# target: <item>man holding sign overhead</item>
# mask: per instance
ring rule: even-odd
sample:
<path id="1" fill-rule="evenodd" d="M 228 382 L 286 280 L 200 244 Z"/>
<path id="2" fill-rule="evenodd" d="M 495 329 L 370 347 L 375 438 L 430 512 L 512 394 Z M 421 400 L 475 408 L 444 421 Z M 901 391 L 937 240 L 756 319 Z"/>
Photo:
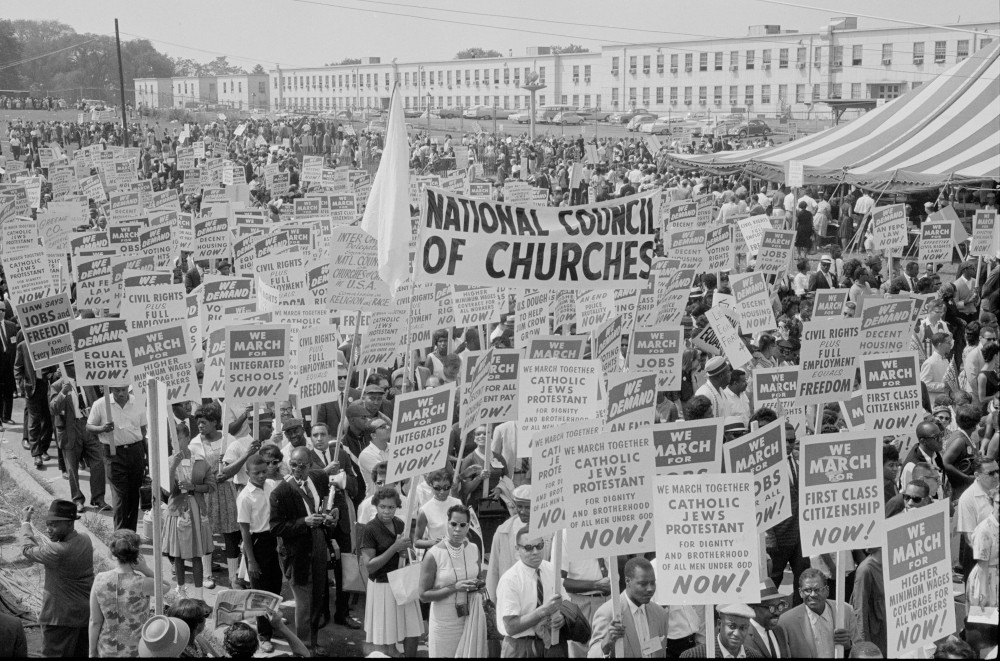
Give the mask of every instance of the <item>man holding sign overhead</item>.
<path id="1" fill-rule="evenodd" d="M 668 610 L 651 601 L 656 591 L 656 577 L 653 565 L 640 555 L 629 559 L 624 568 L 626 589 L 619 595 L 620 615 L 615 618 L 610 600 L 597 609 L 592 621 L 592 634 L 588 654 L 589 658 L 616 658 L 616 642 L 623 639 L 624 657 L 666 658 L 666 638 L 668 630 Z"/>

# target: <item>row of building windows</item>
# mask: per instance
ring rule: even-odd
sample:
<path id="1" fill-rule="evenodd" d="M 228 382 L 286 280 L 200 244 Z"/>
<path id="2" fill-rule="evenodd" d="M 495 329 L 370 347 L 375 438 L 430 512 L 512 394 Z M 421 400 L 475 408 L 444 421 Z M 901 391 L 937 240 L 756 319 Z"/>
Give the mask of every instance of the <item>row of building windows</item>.
<path id="1" fill-rule="evenodd" d="M 744 70 L 753 70 L 759 66 L 765 71 L 772 67 L 772 49 L 761 50 L 759 59 L 755 49 L 744 50 L 743 65 Z M 713 53 L 704 52 L 698 53 L 697 71 L 724 71 L 725 52 L 718 51 Z M 843 67 L 845 46 L 839 45 L 830 48 L 830 67 Z M 934 41 L 934 63 L 946 63 L 947 41 Z M 924 64 L 925 42 L 915 42 L 912 46 L 912 65 Z M 851 47 L 851 66 L 862 66 L 864 62 L 864 45 L 856 44 Z M 956 62 L 968 58 L 970 51 L 970 39 L 956 41 Z M 790 67 L 791 48 L 777 49 L 777 68 L 782 69 Z M 894 44 L 885 42 L 881 47 L 881 65 L 893 64 Z M 795 52 L 795 65 L 799 68 L 805 68 L 807 64 L 807 47 L 796 47 Z M 729 70 L 740 70 L 740 51 L 731 49 L 728 53 Z M 684 72 L 695 71 L 694 53 L 685 53 L 683 63 Z M 675 74 L 680 71 L 680 54 L 670 54 L 670 72 Z M 813 48 L 813 66 L 822 66 L 823 46 Z M 661 74 L 665 72 L 665 56 L 659 53 L 655 57 L 656 73 Z M 645 54 L 642 58 L 642 73 L 651 74 L 652 56 Z M 634 75 L 638 73 L 639 56 L 629 56 L 629 73 Z M 611 60 L 611 71 L 613 75 L 618 75 L 621 58 L 615 55 Z M 980 48 L 989 44 L 992 39 L 985 38 L 980 40 Z"/>
<path id="2" fill-rule="evenodd" d="M 777 102 L 780 106 L 789 102 L 789 85 L 763 85 L 745 85 L 715 86 L 711 88 L 713 106 L 721 106 L 725 98 L 731 106 L 745 105 L 750 107 L 756 104 L 767 105 Z M 684 105 L 692 105 L 695 101 L 695 88 L 691 86 L 682 87 L 628 88 L 628 107 L 648 107 L 653 103 L 660 105 L 665 103 L 665 90 L 669 93 L 669 105 L 678 105 L 682 98 Z M 866 91 L 862 83 L 853 83 L 846 85 L 831 82 L 827 87 L 827 98 L 844 98 L 857 100 L 871 98 L 896 98 L 901 92 L 900 85 L 873 85 L 871 91 Z M 794 87 L 794 102 L 799 104 L 809 101 L 817 101 L 822 97 L 822 84 L 805 85 L 797 83 Z M 697 90 L 697 105 L 709 104 L 709 86 L 699 86 Z M 612 107 L 619 107 L 619 89 L 611 89 Z M 842 96 L 846 90 L 850 95 L 846 97 Z M 916 88 L 919 83 L 912 83 Z"/>
<path id="3" fill-rule="evenodd" d="M 530 105 L 530 95 L 498 96 L 430 96 L 431 106 L 440 108 L 454 106 L 469 107 L 481 105 L 494 106 L 507 110 L 529 109 Z M 322 109 L 343 109 L 365 104 L 374 105 L 379 101 L 373 97 L 348 98 L 334 97 L 287 97 L 282 101 L 286 106 Z M 572 95 L 572 105 L 579 107 L 590 107 L 593 99 L 594 107 L 601 107 L 601 94 L 593 95 Z M 427 96 L 405 96 L 404 101 L 405 108 L 423 108 L 427 106 Z M 539 106 L 546 105 L 546 95 L 540 94 L 537 100 Z M 570 95 L 562 95 L 561 104 L 569 104 Z"/>
<path id="4" fill-rule="evenodd" d="M 526 80 L 531 70 L 531 67 L 513 68 L 504 66 L 503 68 L 463 70 L 441 70 L 429 71 L 421 69 L 414 72 L 403 72 L 399 81 L 403 86 L 418 85 L 442 85 L 501 84 L 510 84 L 519 85 L 523 75 Z M 380 73 L 368 73 L 362 74 L 352 73 L 348 74 L 314 75 L 295 75 L 281 76 L 280 81 L 283 90 L 304 88 L 357 87 L 359 80 L 363 86 L 378 87 L 380 82 Z M 591 74 L 591 65 L 583 65 L 583 77 L 589 81 Z M 539 82 L 545 83 L 546 67 L 538 68 Z M 382 74 L 385 88 L 389 88 L 391 77 L 390 72 Z M 580 78 L 580 66 L 573 66 L 574 81 Z M 272 76 L 274 88 L 279 87 L 279 76 Z"/>

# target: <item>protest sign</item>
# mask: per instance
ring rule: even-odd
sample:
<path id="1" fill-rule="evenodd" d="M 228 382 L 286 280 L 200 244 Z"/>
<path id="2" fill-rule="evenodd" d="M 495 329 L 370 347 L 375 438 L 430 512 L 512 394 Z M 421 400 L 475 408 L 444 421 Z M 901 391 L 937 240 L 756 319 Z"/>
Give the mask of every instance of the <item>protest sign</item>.
<path id="1" fill-rule="evenodd" d="M 601 406 L 598 399 L 599 380 L 601 375 L 599 362 L 592 360 L 588 361 L 543 358 L 521 360 L 518 384 L 518 412 L 517 457 L 532 457 L 530 442 L 535 432 L 573 421 L 599 418 Z"/>
<path id="2" fill-rule="evenodd" d="M 378 272 L 378 248 L 376 240 L 359 228 L 353 227 L 335 227 L 331 234 L 329 283 L 327 304 L 334 310 L 348 309 L 357 310 L 391 310 L 396 307 L 391 298 L 388 287 L 380 278 Z"/>
<path id="3" fill-rule="evenodd" d="M 599 361 L 606 376 L 622 370 L 621 340 L 622 336 L 622 316 L 616 316 L 592 333 L 592 340 L 591 355 Z"/>
<path id="4" fill-rule="evenodd" d="M 701 420 L 657 424 L 652 427 L 656 472 L 661 475 L 691 475 L 721 472 L 723 429 L 723 418 L 710 418 Z"/>
<path id="5" fill-rule="evenodd" d="M 638 309 L 639 291 L 633 290 L 615 290 L 615 314 L 622 317 L 622 332 L 625 334 L 630 334 L 634 326 Z"/>
<path id="6" fill-rule="evenodd" d="M 976 257 L 996 257 L 1000 247 L 1000 235 L 998 237 L 997 212 L 989 210 L 977 210 L 974 218 L 972 240 L 969 246 L 969 255 Z"/>
<path id="7" fill-rule="evenodd" d="M 527 287 L 551 289 L 641 288 L 644 284 L 652 261 L 656 228 L 654 194 L 644 194 L 581 207 L 537 207 L 456 196 L 440 189 L 428 188 L 425 192 L 414 267 L 417 280 L 469 285 Z"/>
<path id="8" fill-rule="evenodd" d="M 799 188 L 804 186 L 804 161 L 798 160 L 790 160 L 786 162 L 785 179 L 786 186 L 792 188 Z"/>
<path id="9" fill-rule="evenodd" d="M 859 322 L 855 318 L 829 317 L 818 320 L 806 322 L 803 329 L 799 368 L 801 372 L 797 387 L 796 401 L 801 404 L 817 404 L 849 399 L 853 384 L 857 358 L 859 354 Z"/>
<path id="10" fill-rule="evenodd" d="M 757 533 L 765 532 L 791 516 L 791 505 L 786 458 L 785 420 L 779 419 L 724 446 L 727 473 L 749 473 L 754 475 Z"/>
<path id="11" fill-rule="evenodd" d="M 838 317 L 843 315 L 843 311 L 850 291 L 843 289 L 819 289 L 814 292 L 814 299 L 812 313 L 812 319 L 818 319 L 824 317 Z"/>
<path id="12" fill-rule="evenodd" d="M 222 327 L 217 329 L 210 334 L 207 345 L 202 383 L 202 397 L 212 397 L 225 398 L 226 337 L 225 333 L 226 329 Z"/>
<path id="13" fill-rule="evenodd" d="M 588 336 L 584 335 L 557 335 L 553 336 L 536 336 L 531 339 L 528 346 L 527 359 L 552 359 L 579 360 L 583 358 L 587 346 Z"/>
<path id="14" fill-rule="evenodd" d="M 869 296 L 862 302 L 860 332 L 858 338 L 858 357 L 878 353 L 894 353 L 904 351 L 910 347 L 912 323 L 912 312 L 916 301 L 908 298 L 902 299 L 898 298 L 884 299 Z"/>
<path id="15" fill-rule="evenodd" d="M 153 273 L 128 269 L 123 274 L 124 305 L 122 307 L 122 315 L 130 332 L 148 329 L 162 324 L 180 322 L 186 318 L 186 298 L 183 285 L 173 283 L 173 274 L 164 272 Z"/>
<path id="16" fill-rule="evenodd" d="M 667 209 L 667 219 L 668 223 L 666 229 L 669 231 L 691 229 L 695 226 L 697 219 L 698 204 L 694 199 L 677 200 L 670 203 Z"/>
<path id="17" fill-rule="evenodd" d="M 228 258 L 231 251 L 230 243 L 231 239 L 227 217 L 201 219 L 194 222 L 194 251 L 196 260 Z"/>
<path id="18" fill-rule="evenodd" d="M 314 406 L 335 400 L 339 394 L 337 384 L 337 359 L 340 340 L 337 328 L 322 327 L 304 328 L 299 331 L 297 352 L 298 398 L 297 403 L 300 408 Z"/>
<path id="19" fill-rule="evenodd" d="M 600 436 L 604 429 L 598 421 L 577 420 L 534 434 L 531 443 L 532 501 L 529 522 L 529 535 L 533 538 L 550 535 L 568 526 L 568 514 L 565 503 L 564 491 L 565 485 L 563 466 L 563 453 L 568 445 L 580 445 Z"/>
<path id="20" fill-rule="evenodd" d="M 157 268 L 169 268 L 173 266 L 171 262 L 174 255 L 179 254 L 179 244 L 173 236 L 172 226 L 166 224 L 141 230 L 138 235 L 139 249 L 142 254 L 154 257 L 154 263 Z"/>
<path id="21" fill-rule="evenodd" d="M 865 429 L 866 425 L 865 421 L 864 398 L 862 391 L 855 391 L 849 400 L 839 402 L 840 411 L 849 431 Z"/>
<path id="22" fill-rule="evenodd" d="M 183 401 L 200 401 L 201 396 L 196 375 L 193 356 L 187 345 L 187 333 L 183 323 L 176 322 L 138 333 L 130 333 L 125 336 L 127 362 L 133 390 L 140 402 L 145 400 L 146 386 L 149 379 L 156 379 L 166 387 L 167 404 Z"/>
<path id="23" fill-rule="evenodd" d="M 77 386 L 125 386 L 130 384 L 124 341 L 127 331 L 125 319 L 106 318 L 108 319 L 73 319 L 69 325 L 73 344 L 73 357 Z"/>
<path id="24" fill-rule="evenodd" d="M 731 227 L 727 225 L 720 225 L 707 230 L 705 237 L 705 247 L 707 258 L 704 265 L 705 271 L 713 273 L 724 271 L 731 271 L 733 267 L 733 245 L 731 237 Z"/>
<path id="25" fill-rule="evenodd" d="M 84 257 L 74 258 L 76 289 L 76 305 L 78 309 L 106 309 L 112 307 L 112 257 L 104 255 L 90 258 Z"/>
<path id="26" fill-rule="evenodd" d="M 419 477 L 446 466 L 448 455 L 456 386 L 454 382 L 439 387 L 416 392 L 397 395 L 395 399 L 386 479 L 386 483 L 397 483 L 412 477 Z"/>
<path id="27" fill-rule="evenodd" d="M 73 347 L 70 331 L 70 322 L 74 316 L 68 292 L 63 292 L 55 295 L 31 300 L 23 300 L 14 306 L 34 369 L 39 370 L 71 359 Z"/>
<path id="28" fill-rule="evenodd" d="M 569 517 L 565 552 L 573 559 L 613 557 L 620 554 L 641 553 L 654 550 L 653 515 L 655 474 L 650 429 L 646 428 L 627 430 L 565 440 L 562 446 L 561 464 L 563 468 L 564 505 Z"/>
<path id="29" fill-rule="evenodd" d="M 515 303 L 515 322 L 514 347 L 518 349 L 526 349 L 532 337 L 550 333 L 548 314 L 551 292 L 546 290 L 537 290 L 531 289 L 519 291 Z"/>
<path id="30" fill-rule="evenodd" d="M 655 419 L 656 391 L 656 375 L 649 373 L 612 373 L 608 374 L 608 395 L 606 424 L 609 431 L 613 432 L 628 431 L 652 425 Z"/>
<path id="31" fill-rule="evenodd" d="M 919 258 L 921 262 L 928 263 L 939 262 L 950 263 L 952 258 L 952 250 L 954 245 L 953 228 L 953 222 L 946 220 L 938 221 L 926 220 L 922 223 L 919 250 Z"/>
<path id="32" fill-rule="evenodd" d="M 47 250 L 60 253 L 67 253 L 70 249 L 68 241 L 75 227 L 87 225 L 89 221 L 89 215 L 85 201 L 80 202 L 60 201 L 50 201 L 44 212 L 38 214 L 38 228 L 40 236 Z"/>
<path id="33" fill-rule="evenodd" d="M 877 251 L 887 251 L 898 256 L 902 254 L 901 250 L 907 246 L 908 241 L 906 219 L 905 204 L 893 204 L 873 209 L 871 213 L 871 223 L 873 247 Z"/>
<path id="34" fill-rule="evenodd" d="M 228 406 L 267 401 L 279 401 L 288 398 L 289 343 L 287 327 L 276 324 L 250 324 L 252 325 L 226 326 L 225 398 Z"/>
<path id="35" fill-rule="evenodd" d="M 895 434 L 911 432 L 922 418 L 923 414 L 920 381 L 920 364 L 916 352 L 885 354 L 859 357 L 862 379 L 864 403 L 864 420 L 868 430 Z"/>
<path id="36" fill-rule="evenodd" d="M 680 259 L 687 265 L 691 266 L 698 272 L 702 272 L 708 256 L 706 252 L 706 229 L 689 229 L 672 231 L 667 235 L 664 253 L 668 258 Z"/>
<path id="37" fill-rule="evenodd" d="M 762 273 L 777 274 L 787 271 L 792 254 L 795 235 L 795 230 L 780 230 L 767 228 L 763 232 L 756 261 L 754 266 L 754 270 Z"/>
<path id="38" fill-rule="evenodd" d="M 10 251 L 5 247 L 2 256 L 4 271 L 12 303 L 26 302 L 51 296 L 55 291 L 46 251 L 39 244 L 16 251 Z M 79 307 L 81 292 L 76 293 Z M 81 294 L 85 296 L 90 292 L 85 289 Z M 107 271 L 110 278 L 110 263 Z"/>
<path id="39" fill-rule="evenodd" d="M 259 279 L 275 290 L 280 298 L 279 306 L 304 306 L 306 302 L 307 291 L 304 258 L 296 247 L 284 252 L 256 259 L 255 272 Z"/>
<path id="40" fill-rule="evenodd" d="M 443 328 L 449 328 L 455 326 L 454 305 L 453 301 L 454 291 L 453 286 L 449 285 L 435 284 L 435 303 L 434 307 L 435 315 L 435 320 L 434 327 L 438 329 Z"/>
<path id="41" fill-rule="evenodd" d="M 553 328 L 555 332 L 560 333 L 568 331 L 575 321 L 575 292 L 571 290 L 560 290 L 554 292 L 551 301 L 551 311 L 553 319 Z"/>
<path id="42" fill-rule="evenodd" d="M 669 327 L 657 326 L 656 328 L 637 326 L 631 336 L 628 357 L 629 369 L 634 371 L 651 372 L 657 375 L 656 391 L 669 391 L 680 390 L 681 368 L 683 345 L 683 329 L 679 326 Z"/>
<path id="43" fill-rule="evenodd" d="M 887 520 L 882 565 L 886 615 L 887 658 L 903 658 L 957 631 L 956 604 L 952 592 L 952 561 L 949 519 L 949 503 L 946 499 L 923 507 L 906 510 Z"/>
<path id="44" fill-rule="evenodd" d="M 201 327 L 206 334 L 210 334 L 218 326 L 223 325 L 224 311 L 225 306 L 236 302 L 250 300 L 253 290 L 253 279 L 247 278 L 209 275 L 204 278 L 201 288 L 200 313 L 202 318 Z"/>
<path id="45" fill-rule="evenodd" d="M 803 557 L 827 553 L 869 548 L 882 545 L 884 514 L 882 449 L 883 437 L 865 431 L 809 436 L 800 439 L 799 484 L 799 524 Z"/>
<path id="46" fill-rule="evenodd" d="M 655 260 L 652 272 L 654 285 L 654 305 L 647 315 L 638 317 L 637 323 L 650 326 L 673 325 L 679 324 L 683 316 L 697 271 L 693 268 L 688 268 L 676 259 Z"/>
<path id="47" fill-rule="evenodd" d="M 753 360 L 753 358 L 735 327 L 723 309 L 716 306 L 706 311 L 706 317 L 724 354 L 729 361 L 733 368 L 740 369 Z"/>
<path id="48" fill-rule="evenodd" d="M 659 602 L 686 605 L 732 603 L 758 603 L 760 599 L 759 580 L 759 537 L 756 533 L 753 477 L 745 474 L 720 474 L 716 475 L 657 475 L 656 484 L 654 525 L 657 556 L 655 564 Z"/>
<path id="49" fill-rule="evenodd" d="M 750 334 L 776 329 L 777 325 L 768 292 L 767 284 L 762 273 L 756 272 L 730 275 L 730 286 L 736 298 L 737 310 L 740 317 L 742 332 Z"/>
<path id="50" fill-rule="evenodd" d="M 361 353 L 357 363 L 358 368 L 374 368 L 393 363 L 401 353 L 400 349 L 401 339 L 405 332 L 405 311 L 396 311 L 386 312 L 374 312 L 368 325 L 366 341 L 361 345 Z M 343 328 L 351 327 L 351 323 L 342 323 Z"/>
<path id="51" fill-rule="evenodd" d="M 454 285 L 452 298 L 455 321 L 455 325 L 462 327 L 477 326 L 498 321 L 501 314 L 508 312 L 505 297 L 505 289 L 500 292 L 494 287 L 482 287 L 476 286 Z"/>
<path id="52" fill-rule="evenodd" d="M 517 412 L 517 393 L 518 369 L 521 358 L 520 350 L 512 349 L 499 349 L 495 348 L 484 354 L 482 360 L 486 370 L 485 380 L 482 384 L 483 394 L 480 403 L 481 410 L 478 415 L 478 424 L 494 424 L 515 419 Z"/>
<path id="53" fill-rule="evenodd" d="M 576 333 L 586 333 L 596 329 L 603 324 L 615 313 L 615 292 L 611 290 L 596 290 L 589 292 L 581 293 L 575 298 L 576 316 Z"/>
<path id="54" fill-rule="evenodd" d="M 773 228 L 769 218 L 762 214 L 738 219 L 737 224 L 747 247 L 747 254 L 751 255 L 755 254 L 759 251 L 763 237 L 765 231 Z"/>
<path id="55" fill-rule="evenodd" d="M 754 369 L 752 373 L 752 389 L 754 406 L 758 408 L 764 406 L 770 408 L 780 415 L 785 415 L 797 430 L 802 430 L 805 423 L 804 408 L 802 404 L 796 400 L 796 396 L 800 374 L 797 364 L 783 367 Z"/>

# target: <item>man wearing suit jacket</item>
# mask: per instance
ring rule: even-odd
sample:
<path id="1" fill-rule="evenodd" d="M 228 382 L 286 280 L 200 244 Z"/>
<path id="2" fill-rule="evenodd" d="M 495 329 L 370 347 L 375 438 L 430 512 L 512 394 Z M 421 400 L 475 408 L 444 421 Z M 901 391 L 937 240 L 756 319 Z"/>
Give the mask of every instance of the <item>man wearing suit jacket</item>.
<path id="1" fill-rule="evenodd" d="M 328 595 L 327 565 L 329 560 L 325 526 L 335 524 L 335 518 L 322 513 L 329 490 L 329 482 L 325 472 L 309 468 L 312 462 L 311 450 L 304 447 L 295 447 L 289 458 L 290 475 L 276 485 L 270 496 L 270 525 L 272 533 L 278 538 L 278 553 L 283 572 L 291 587 L 296 603 L 296 633 L 303 641 L 308 639 L 314 656 L 325 655 L 316 645 L 323 601 Z"/>
<path id="2" fill-rule="evenodd" d="M 804 602 L 780 615 L 778 626 L 783 632 L 788 642 L 789 653 L 793 657 L 820 658 L 833 658 L 835 645 L 843 645 L 846 657 L 853 644 L 864 639 L 852 607 L 842 601 L 839 605 L 843 619 L 843 627 L 837 628 L 835 621 L 835 613 L 838 603 L 827 598 L 829 590 L 826 576 L 817 569 L 809 568 L 800 575 L 799 590 Z"/>
<path id="3" fill-rule="evenodd" d="M 789 608 L 790 598 L 780 594 L 771 579 L 765 579 L 761 592 L 761 602 L 750 605 L 754 612 L 754 617 L 750 622 L 750 628 L 744 643 L 745 649 L 762 658 L 789 658 L 788 644 L 783 632 L 777 626 L 779 615 Z"/>
<path id="4" fill-rule="evenodd" d="M 71 373 L 63 375 L 49 386 L 49 407 L 53 422 L 57 445 L 62 451 L 71 492 L 71 499 L 76 503 L 78 512 L 84 512 L 86 500 L 80 488 L 79 477 L 80 459 L 86 459 L 90 475 L 90 504 L 99 510 L 111 509 L 105 500 L 106 485 L 103 452 L 97 436 L 86 429 L 88 410 L 80 399 L 72 377 L 76 375 Z M 99 401 L 99 396 L 94 392 L 89 395 L 91 401 Z M 69 373 L 71 363 L 66 363 Z"/>
<path id="5" fill-rule="evenodd" d="M 828 254 L 824 254 L 821 258 L 819 268 L 810 278 L 809 291 L 814 291 L 822 289 L 837 288 L 838 284 L 837 278 L 835 274 L 831 272 L 831 267 L 833 262 L 832 257 Z"/>
<path id="6" fill-rule="evenodd" d="M 624 571 L 626 584 L 625 591 L 618 596 L 620 611 L 619 619 L 613 619 L 613 605 L 610 600 L 601 605 L 594 614 L 588 653 L 589 658 L 615 658 L 616 641 L 624 639 L 623 653 L 626 658 L 666 658 L 666 647 L 668 627 L 668 609 L 651 602 L 656 590 L 655 572 L 651 563 L 643 557 L 639 556 L 627 560 Z"/>
<path id="7" fill-rule="evenodd" d="M 364 626 L 349 614 L 349 594 L 341 589 L 343 584 L 341 554 L 354 552 L 351 543 L 351 522 L 353 517 L 353 501 L 359 489 L 358 477 L 345 449 L 342 445 L 335 460 L 332 456 L 334 449 L 331 445 L 330 431 L 325 424 L 319 423 L 312 426 L 313 451 L 322 462 L 322 468 L 330 475 L 329 484 L 334 491 L 333 508 L 338 512 L 337 521 L 332 531 L 332 538 L 339 552 L 335 557 L 333 563 L 336 583 L 335 588 L 335 611 L 333 615 L 333 623 L 353 629 L 360 629 Z"/>

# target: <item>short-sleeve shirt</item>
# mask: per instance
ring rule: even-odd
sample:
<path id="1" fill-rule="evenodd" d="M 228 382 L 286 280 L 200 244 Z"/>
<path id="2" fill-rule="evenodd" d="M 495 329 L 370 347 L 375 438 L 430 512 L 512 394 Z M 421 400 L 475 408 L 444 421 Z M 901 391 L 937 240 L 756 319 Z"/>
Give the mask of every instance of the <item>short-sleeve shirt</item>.
<path id="1" fill-rule="evenodd" d="M 508 635 L 503 620 L 506 616 L 524 616 L 537 608 L 537 584 L 536 571 L 519 560 L 500 577 L 497 588 L 497 628 L 501 634 Z M 543 591 L 543 604 L 548 602 L 553 593 L 554 583 L 554 569 L 551 563 L 543 560 L 539 568 Z M 520 638 L 535 636 L 534 632 L 531 628 L 511 637 Z"/>
<path id="2" fill-rule="evenodd" d="M 248 524 L 251 533 L 262 533 L 270 530 L 270 495 L 277 483 L 275 480 L 267 479 L 262 489 L 248 483 L 236 497 L 237 515 L 237 522 Z"/>
<path id="3" fill-rule="evenodd" d="M 147 426 L 146 409 L 137 405 L 134 397 L 131 395 L 126 405 L 122 408 L 112 397 L 110 402 L 111 420 L 115 425 L 115 429 L 109 433 L 98 433 L 99 439 L 103 444 L 109 445 L 112 434 L 113 435 L 116 446 L 124 446 L 143 439 L 142 428 Z M 102 426 L 109 422 L 107 413 L 108 407 L 102 400 L 92 406 L 87 423 L 96 426 Z"/>
<path id="4" fill-rule="evenodd" d="M 236 441 L 229 443 L 223 457 L 223 464 L 230 465 L 235 463 L 246 454 L 253 442 L 253 438 L 248 435 L 234 439 Z M 232 478 L 233 483 L 239 485 L 247 485 L 249 481 L 246 470 L 246 464 L 244 463 L 236 474 Z"/>
<path id="5" fill-rule="evenodd" d="M 385 524 L 377 517 L 366 524 L 363 530 L 359 544 L 360 549 L 374 549 L 376 557 L 382 555 L 395 543 L 397 536 L 403 532 L 404 524 L 399 518 L 393 518 L 393 531 L 389 530 Z M 390 557 L 379 570 L 369 571 L 369 578 L 373 580 L 384 577 L 390 572 L 398 568 L 399 552 Z"/>

